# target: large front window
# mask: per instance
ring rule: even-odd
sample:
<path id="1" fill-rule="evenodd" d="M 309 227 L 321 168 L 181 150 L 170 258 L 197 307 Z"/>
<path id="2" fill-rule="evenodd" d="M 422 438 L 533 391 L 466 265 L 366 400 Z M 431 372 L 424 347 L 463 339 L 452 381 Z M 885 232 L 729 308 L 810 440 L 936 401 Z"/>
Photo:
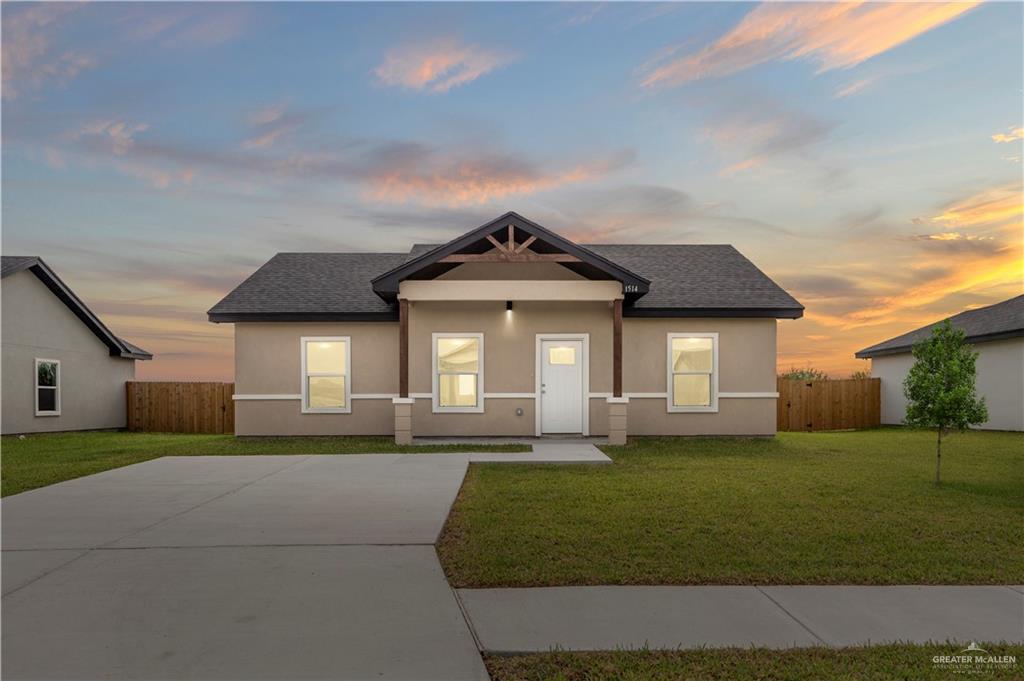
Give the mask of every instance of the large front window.
<path id="1" fill-rule="evenodd" d="M 302 395 L 304 412 L 347 413 L 351 411 L 350 404 L 349 368 L 350 362 L 350 341 L 348 337 L 303 337 L 302 342 Z"/>
<path id="2" fill-rule="evenodd" d="M 435 411 L 482 411 L 483 341 L 482 334 L 434 334 L 433 343 L 433 365 L 434 369 L 433 398 Z"/>
<path id="3" fill-rule="evenodd" d="M 693 334 L 669 334 L 668 361 L 668 387 L 669 411 L 715 411 L 717 407 L 717 333 L 695 333 Z"/>

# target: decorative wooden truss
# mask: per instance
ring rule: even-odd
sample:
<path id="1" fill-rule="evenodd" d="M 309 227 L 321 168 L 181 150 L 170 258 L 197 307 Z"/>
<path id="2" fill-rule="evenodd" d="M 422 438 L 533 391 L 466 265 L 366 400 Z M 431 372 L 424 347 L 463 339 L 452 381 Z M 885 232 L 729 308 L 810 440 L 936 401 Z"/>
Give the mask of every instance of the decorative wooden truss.
<path id="1" fill-rule="evenodd" d="M 488 234 L 486 238 L 495 248 L 497 252 L 492 252 L 481 254 L 475 254 L 453 253 L 442 258 L 437 262 L 446 263 L 491 262 L 554 262 L 558 263 L 573 262 L 581 262 L 577 256 L 566 253 L 537 253 L 527 250 L 537 237 L 530 236 L 520 244 L 515 244 L 514 226 L 510 224 L 507 229 L 507 243 L 500 242 L 492 235 Z"/>

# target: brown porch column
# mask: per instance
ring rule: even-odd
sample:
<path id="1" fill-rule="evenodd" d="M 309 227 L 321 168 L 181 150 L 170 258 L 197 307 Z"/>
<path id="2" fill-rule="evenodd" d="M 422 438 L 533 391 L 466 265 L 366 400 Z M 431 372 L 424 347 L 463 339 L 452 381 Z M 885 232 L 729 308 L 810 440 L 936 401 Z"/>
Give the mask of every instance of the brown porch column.
<path id="1" fill-rule="evenodd" d="M 616 299 L 613 303 L 613 397 L 622 397 L 622 299 Z"/>
<path id="2" fill-rule="evenodd" d="M 409 323 L 409 302 L 405 299 L 399 299 L 399 321 L 400 325 L 399 332 L 399 397 L 404 398 L 408 398 L 409 394 L 408 375 L 408 363 L 409 351 L 408 347 Z"/>

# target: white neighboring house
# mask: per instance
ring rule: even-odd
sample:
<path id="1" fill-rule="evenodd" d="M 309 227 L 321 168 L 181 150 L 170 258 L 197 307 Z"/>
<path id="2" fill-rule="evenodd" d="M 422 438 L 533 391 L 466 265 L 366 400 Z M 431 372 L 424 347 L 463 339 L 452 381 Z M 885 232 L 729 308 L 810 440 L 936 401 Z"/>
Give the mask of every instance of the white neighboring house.
<path id="1" fill-rule="evenodd" d="M 964 331 L 974 350 L 979 353 L 977 364 L 977 394 L 985 398 L 990 418 L 981 429 L 1019 431 L 1024 430 L 1024 294 L 993 305 L 963 312 L 949 318 L 953 326 Z M 881 378 L 881 420 L 883 424 L 900 424 L 905 417 L 906 401 L 903 391 L 903 382 L 914 361 L 911 352 L 913 344 L 930 336 L 933 328 L 942 321 L 934 323 L 859 351 L 855 357 L 872 359 L 872 376 Z"/>
<path id="2" fill-rule="evenodd" d="M 114 335 L 40 258 L 31 256 L 3 256 L 0 262 L 2 305 L 2 330 L 0 337 L 2 356 L 2 397 L 0 401 L 0 432 L 6 434 L 120 428 L 126 425 L 126 382 L 134 379 L 135 361 L 153 359 L 151 354 Z"/>

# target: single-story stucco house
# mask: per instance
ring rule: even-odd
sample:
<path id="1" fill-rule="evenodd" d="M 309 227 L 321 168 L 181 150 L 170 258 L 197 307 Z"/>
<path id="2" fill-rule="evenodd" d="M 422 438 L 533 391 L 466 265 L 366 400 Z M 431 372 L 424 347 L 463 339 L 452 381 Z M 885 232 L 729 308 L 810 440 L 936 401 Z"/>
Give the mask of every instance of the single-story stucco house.
<path id="1" fill-rule="evenodd" d="M 135 361 L 153 359 L 151 354 L 114 335 L 102 322 L 41 258 L 32 256 L 3 256 L 0 260 L 0 273 L 2 297 L 2 351 L 2 406 L 0 410 L 0 430 L 5 434 L 120 428 L 126 427 L 126 382 L 134 379 Z"/>
<path id="2" fill-rule="evenodd" d="M 615 443 L 627 435 L 773 435 L 776 422 L 776 319 L 801 317 L 803 307 L 730 245 L 579 245 L 514 213 L 508 213 L 443 245 L 416 245 L 402 253 L 279 253 L 208 311 L 210 321 L 235 324 L 236 435 L 394 434 L 401 443 L 415 436 L 538 436 L 551 434 L 606 435 Z"/>
<path id="3" fill-rule="evenodd" d="M 978 395 L 985 398 L 990 419 L 979 427 L 983 429 L 1018 431 L 1024 430 L 1024 294 L 996 304 L 963 312 L 948 318 L 953 326 L 962 330 L 978 355 L 976 386 Z M 944 319 L 856 352 L 858 358 L 870 358 L 872 376 L 881 378 L 881 423 L 886 424 L 900 424 L 905 417 L 906 401 L 903 391 L 903 382 L 914 361 L 911 351 L 913 344 L 930 336 L 933 328 Z"/>

